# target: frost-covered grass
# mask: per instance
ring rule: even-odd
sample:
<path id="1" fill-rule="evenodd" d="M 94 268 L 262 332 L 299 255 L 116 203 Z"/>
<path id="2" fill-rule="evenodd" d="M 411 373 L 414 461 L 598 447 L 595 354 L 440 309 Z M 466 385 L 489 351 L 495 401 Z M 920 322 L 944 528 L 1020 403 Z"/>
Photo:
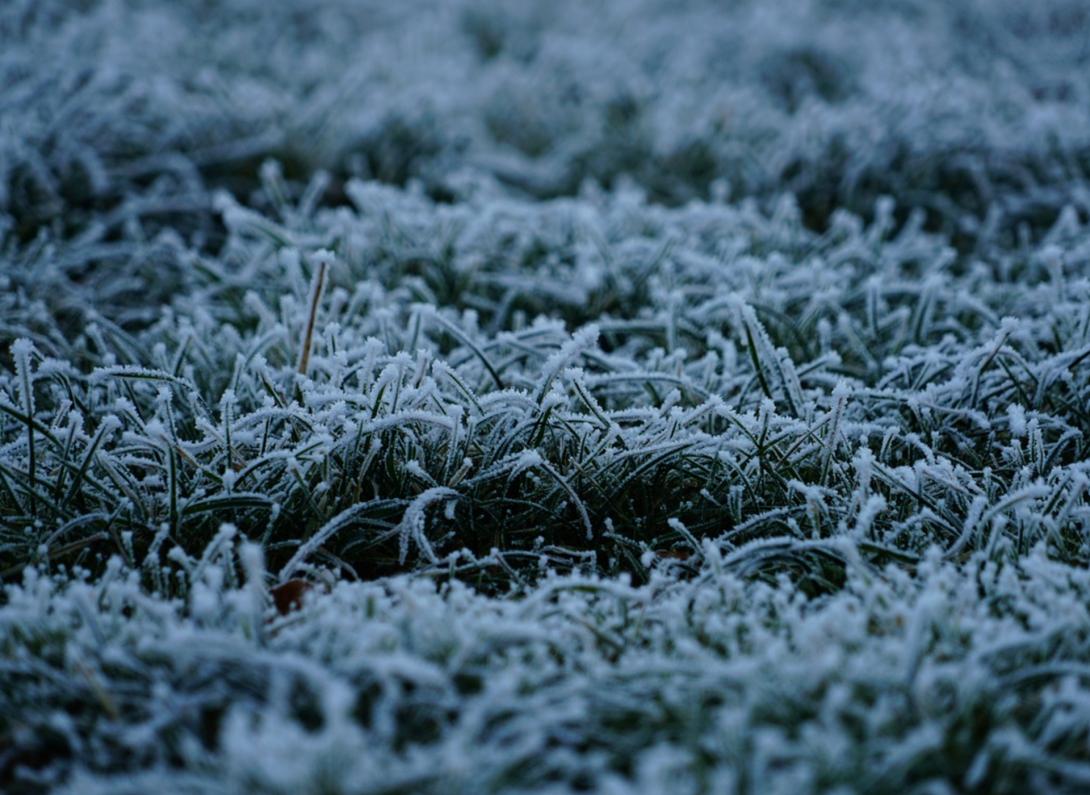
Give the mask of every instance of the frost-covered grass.
<path id="1" fill-rule="evenodd" d="M 909 561 L 935 543 L 955 557 L 979 549 L 1014 558 L 1043 541 L 1071 562 L 1085 562 L 1087 384 L 1090 377 L 1090 286 L 1082 275 L 1088 235 L 1070 215 L 1037 248 L 964 263 L 944 243 L 909 224 L 894 231 L 888 204 L 869 227 L 842 214 L 823 235 L 806 231 L 789 201 L 769 217 L 748 206 L 654 207 L 628 195 L 528 204 L 491 196 L 443 206 L 394 189 L 349 182 L 354 207 L 305 212 L 293 206 L 270 218 L 220 197 L 227 239 L 218 255 L 176 249 L 179 285 L 156 319 L 133 319 L 129 268 L 148 269 L 144 260 L 103 258 L 77 283 L 66 276 L 67 247 L 42 248 L 12 270 L 17 286 L 5 299 L 5 314 L 38 333 L 12 344 L 13 369 L 0 382 L 6 456 L 3 466 L 4 558 L 14 568 L 29 561 L 71 562 L 92 553 L 120 554 L 134 565 L 148 554 L 198 555 L 225 519 L 262 542 L 282 577 L 311 562 L 334 563 L 352 576 L 392 572 L 410 561 L 516 577 L 545 561 L 643 575 L 645 552 L 690 547 L 706 536 L 731 549 L 768 536 L 816 540 L 851 534 L 868 556 Z M 283 187 L 269 175 L 269 195 Z"/>
<path id="2" fill-rule="evenodd" d="M 0 578 L 0 789 L 84 792 L 831 792 L 1076 791 L 1090 785 L 1090 224 L 1090 17 L 1079 2 L 664 2 L 284 2 L 12 2 L 0 9 Z M 309 581 L 302 611 L 276 610 L 273 595 Z"/>
<path id="3" fill-rule="evenodd" d="M 38 783 L 51 783 L 82 766 L 62 791 L 84 793 L 206 792 L 295 793 L 671 792 L 1044 792 L 1090 785 L 1086 751 L 1090 658 L 1090 575 L 1032 552 L 1015 564 L 992 564 L 978 554 L 961 567 L 929 555 L 914 572 L 854 565 L 843 589 L 815 602 L 786 582 L 759 585 L 736 576 L 732 560 L 708 545 L 701 574 L 684 581 L 665 573 L 644 587 L 591 578 L 548 578 L 522 600 L 487 598 L 459 585 L 438 591 L 428 578 L 399 577 L 374 583 L 340 583 L 297 613 L 268 620 L 259 586 L 237 584 L 239 573 L 227 554 L 208 561 L 187 603 L 153 599 L 117 566 L 95 583 L 34 577 L 8 592 L 3 617 L 3 713 L 17 715 L 15 764 L 48 758 L 54 763 Z M 259 566 L 254 550 L 242 550 L 243 565 Z"/>

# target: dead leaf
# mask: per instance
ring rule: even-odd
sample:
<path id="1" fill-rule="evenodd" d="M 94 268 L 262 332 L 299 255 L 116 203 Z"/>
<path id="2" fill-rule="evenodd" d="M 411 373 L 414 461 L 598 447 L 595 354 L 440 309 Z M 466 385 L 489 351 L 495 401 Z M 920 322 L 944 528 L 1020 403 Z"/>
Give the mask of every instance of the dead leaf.
<path id="1" fill-rule="evenodd" d="M 301 608 L 304 595 L 313 588 L 313 584 L 301 579 L 292 579 L 273 587 L 270 591 L 277 611 L 282 615 L 286 615 L 294 610 Z"/>

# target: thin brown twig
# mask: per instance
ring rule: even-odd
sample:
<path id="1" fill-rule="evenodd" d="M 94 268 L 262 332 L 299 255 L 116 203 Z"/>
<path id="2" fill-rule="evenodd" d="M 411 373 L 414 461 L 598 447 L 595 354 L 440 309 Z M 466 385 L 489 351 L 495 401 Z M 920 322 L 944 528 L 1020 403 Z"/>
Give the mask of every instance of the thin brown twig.
<path id="1" fill-rule="evenodd" d="M 318 261 L 316 270 L 311 285 L 309 305 L 309 312 L 297 369 L 300 374 L 306 375 L 308 371 L 312 345 L 313 332 L 315 327 L 318 309 L 324 288 L 328 263 L 324 257 Z"/>

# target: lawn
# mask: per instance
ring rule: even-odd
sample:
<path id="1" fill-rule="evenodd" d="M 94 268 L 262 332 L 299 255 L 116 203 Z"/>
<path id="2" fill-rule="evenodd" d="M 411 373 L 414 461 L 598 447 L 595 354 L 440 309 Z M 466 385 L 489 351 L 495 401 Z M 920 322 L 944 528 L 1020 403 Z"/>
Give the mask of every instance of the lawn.
<path id="1" fill-rule="evenodd" d="M 958 793 L 1084 793 L 1090 783 L 1090 12 L 1080 0 L 550 0 L 281 0 L 6 0 L 0 21 L 0 792 L 340 795 Z"/>

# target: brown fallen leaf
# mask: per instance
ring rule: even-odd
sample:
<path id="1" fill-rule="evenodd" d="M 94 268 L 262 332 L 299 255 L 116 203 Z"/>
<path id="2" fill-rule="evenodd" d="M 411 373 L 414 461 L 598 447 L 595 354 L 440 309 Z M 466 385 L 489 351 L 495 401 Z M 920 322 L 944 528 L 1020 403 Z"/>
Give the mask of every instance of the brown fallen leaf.
<path id="1" fill-rule="evenodd" d="M 312 584 L 302 579 L 291 579 L 270 589 L 270 593 L 273 598 L 275 606 L 279 614 L 285 615 L 301 607 L 304 595 L 314 588 Z"/>

